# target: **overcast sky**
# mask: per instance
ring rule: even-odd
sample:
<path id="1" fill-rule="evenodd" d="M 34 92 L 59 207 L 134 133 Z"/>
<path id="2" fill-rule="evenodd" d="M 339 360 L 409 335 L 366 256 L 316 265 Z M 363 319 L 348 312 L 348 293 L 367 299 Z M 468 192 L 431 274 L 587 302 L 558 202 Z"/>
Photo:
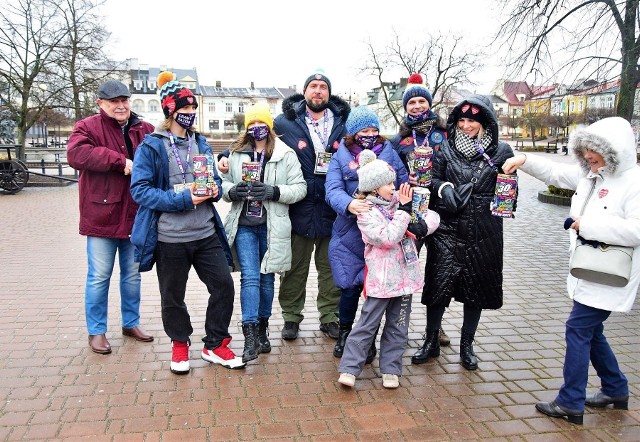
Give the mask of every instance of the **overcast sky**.
<path id="1" fill-rule="evenodd" d="M 180 68 L 196 67 L 201 85 L 214 85 L 218 79 L 225 86 L 242 87 L 254 82 L 257 87 L 273 86 L 282 87 L 295 85 L 300 89 L 305 79 L 318 67 L 322 67 L 332 82 L 333 93 L 363 92 L 375 85 L 375 79 L 358 77 L 358 67 L 367 55 L 366 41 L 370 40 L 380 49 L 392 40 L 392 28 L 404 38 L 417 40 L 429 30 L 462 35 L 466 44 L 483 47 L 489 43 L 499 23 L 498 13 L 492 9 L 493 0 L 459 0 L 437 1 L 430 0 L 400 1 L 325 0 L 316 2 L 304 2 L 292 0 L 256 1 L 213 0 L 167 1 L 106 0 L 104 11 L 107 19 L 105 25 L 112 34 L 110 54 L 114 59 L 138 58 L 140 64 L 155 66 L 165 65 Z M 487 59 L 488 67 L 473 74 L 479 85 L 473 89 L 486 94 L 503 71 L 491 59 Z"/>

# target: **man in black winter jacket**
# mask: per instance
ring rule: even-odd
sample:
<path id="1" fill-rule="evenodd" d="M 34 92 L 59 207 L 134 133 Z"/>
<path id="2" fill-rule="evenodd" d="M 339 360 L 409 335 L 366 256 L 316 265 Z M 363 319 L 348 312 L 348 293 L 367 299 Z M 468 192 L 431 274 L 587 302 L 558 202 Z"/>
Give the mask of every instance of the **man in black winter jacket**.
<path id="1" fill-rule="evenodd" d="M 290 206 L 289 212 L 292 225 L 292 267 L 280 280 L 279 300 L 285 322 L 282 332 L 283 339 L 292 340 L 297 338 L 306 296 L 306 286 L 312 254 L 315 248 L 315 263 L 318 274 L 318 288 L 317 307 L 320 314 L 320 329 L 333 339 L 338 338 L 338 306 L 340 291 L 334 284 L 328 258 L 328 247 L 335 213 L 325 201 L 325 179 L 330 157 L 337 149 L 345 131 L 344 127 L 350 108 L 344 100 L 331 94 L 331 84 L 324 72 L 318 71 L 309 76 L 304 84 L 303 95 L 297 94 L 285 99 L 282 108 L 283 112 L 274 120 L 274 130 L 288 146 L 294 150 L 298 156 L 307 186 L 307 195 L 303 200 Z"/>

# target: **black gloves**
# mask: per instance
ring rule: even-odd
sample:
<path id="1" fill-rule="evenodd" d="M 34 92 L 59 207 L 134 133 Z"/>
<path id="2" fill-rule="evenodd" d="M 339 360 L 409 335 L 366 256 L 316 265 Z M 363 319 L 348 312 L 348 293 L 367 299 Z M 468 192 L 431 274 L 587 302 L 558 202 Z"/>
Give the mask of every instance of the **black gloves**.
<path id="1" fill-rule="evenodd" d="M 455 196 L 454 190 L 452 186 L 447 185 L 442 188 L 440 192 L 441 194 L 441 199 L 445 209 L 449 212 L 453 213 L 457 212 L 458 206 Z"/>
<path id="2" fill-rule="evenodd" d="M 241 201 L 246 200 L 249 194 L 249 186 L 247 182 L 241 181 L 230 189 L 228 194 L 230 201 Z"/>
<path id="3" fill-rule="evenodd" d="M 410 214 L 412 213 L 412 202 L 407 202 L 407 203 L 399 205 L 398 209 L 406 212 Z"/>
<path id="4" fill-rule="evenodd" d="M 409 224 L 407 230 L 414 235 L 415 235 L 417 240 L 423 239 L 428 233 L 428 228 L 426 222 L 421 218 L 418 222 Z"/>
<path id="5" fill-rule="evenodd" d="M 254 182 L 251 186 L 250 195 L 253 200 L 261 201 L 268 200 L 278 201 L 280 196 L 280 191 L 278 187 L 267 184 L 260 182 Z"/>
<path id="6" fill-rule="evenodd" d="M 462 210 L 469 202 L 473 188 L 473 183 L 466 183 L 455 188 L 448 185 L 443 187 L 440 192 L 442 202 L 446 211 L 454 214 Z"/>

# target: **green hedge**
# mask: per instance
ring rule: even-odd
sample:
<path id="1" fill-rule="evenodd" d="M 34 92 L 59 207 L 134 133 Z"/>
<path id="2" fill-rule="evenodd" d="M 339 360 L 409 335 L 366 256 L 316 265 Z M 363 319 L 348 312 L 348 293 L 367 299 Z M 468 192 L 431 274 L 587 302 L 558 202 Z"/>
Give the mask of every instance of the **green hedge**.
<path id="1" fill-rule="evenodd" d="M 557 195 L 567 197 L 572 197 L 575 192 L 572 190 L 559 188 L 551 185 L 549 185 L 548 188 L 548 192 L 553 195 Z"/>

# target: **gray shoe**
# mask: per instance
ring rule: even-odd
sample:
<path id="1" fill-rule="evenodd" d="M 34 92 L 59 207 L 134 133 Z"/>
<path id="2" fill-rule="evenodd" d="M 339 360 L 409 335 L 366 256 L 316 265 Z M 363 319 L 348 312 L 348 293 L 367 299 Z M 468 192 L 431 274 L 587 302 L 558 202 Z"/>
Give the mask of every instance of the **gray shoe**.
<path id="1" fill-rule="evenodd" d="M 285 321 L 285 323 L 281 333 L 282 338 L 285 340 L 295 340 L 298 336 L 299 327 L 299 323 L 294 322 L 290 321 Z"/>
<path id="2" fill-rule="evenodd" d="M 439 340 L 440 346 L 444 347 L 450 345 L 450 339 L 443 329 L 444 328 L 440 327 L 439 332 Z"/>
<path id="3" fill-rule="evenodd" d="M 326 323 L 320 324 L 320 330 L 333 339 L 338 339 L 340 332 L 340 328 L 338 322 L 329 322 L 331 323 Z"/>

